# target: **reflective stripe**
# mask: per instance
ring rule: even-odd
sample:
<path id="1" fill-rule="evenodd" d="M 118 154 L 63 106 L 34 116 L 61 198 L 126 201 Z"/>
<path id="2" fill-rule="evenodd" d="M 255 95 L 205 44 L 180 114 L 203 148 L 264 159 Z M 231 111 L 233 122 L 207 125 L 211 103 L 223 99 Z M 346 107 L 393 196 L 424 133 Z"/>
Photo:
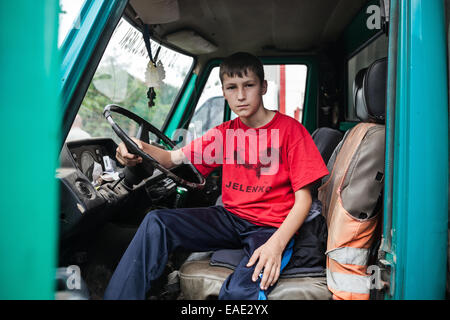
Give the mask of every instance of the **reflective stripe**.
<path id="1" fill-rule="evenodd" d="M 342 247 L 331 250 L 326 253 L 328 257 L 332 259 L 341 264 L 355 265 L 359 265 L 363 266 L 368 264 L 369 256 L 369 249 L 356 248 L 350 247 Z"/>
<path id="2" fill-rule="evenodd" d="M 339 291 L 349 292 L 361 294 L 370 294 L 370 280 L 369 276 L 363 276 L 347 274 L 332 272 L 327 268 L 327 284 L 329 288 Z"/>

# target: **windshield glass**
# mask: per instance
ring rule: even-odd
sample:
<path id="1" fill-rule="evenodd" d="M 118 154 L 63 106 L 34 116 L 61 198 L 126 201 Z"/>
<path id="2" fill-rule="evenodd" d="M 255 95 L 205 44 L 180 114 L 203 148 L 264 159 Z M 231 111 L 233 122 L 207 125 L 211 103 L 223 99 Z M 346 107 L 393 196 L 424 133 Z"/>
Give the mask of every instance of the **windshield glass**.
<path id="1" fill-rule="evenodd" d="M 112 137 L 118 144 L 120 141 L 102 115 L 104 107 L 109 104 L 116 104 L 133 112 L 146 120 L 160 130 L 193 63 L 193 58 L 182 54 L 152 41 L 151 44 L 153 57 L 157 54 L 156 61 L 157 68 L 152 70 L 152 75 L 146 74 L 148 68 L 149 58 L 141 32 L 131 25 L 125 20 L 121 19 L 107 47 L 90 85 L 68 137 L 66 141 L 91 137 Z M 114 113 L 113 118 L 120 127 L 131 136 L 135 136 L 138 130 L 136 123 Z M 149 107 L 149 100 L 147 96 L 149 82 L 156 84 L 155 88 L 156 96 L 153 107 Z M 155 81 L 155 71 L 159 80 Z"/>
<path id="2" fill-rule="evenodd" d="M 81 9 L 86 0 L 60 0 L 59 3 L 60 7 L 59 24 L 58 46 L 60 47 L 66 38 L 71 29 L 78 29 L 80 25 L 80 15 Z"/>

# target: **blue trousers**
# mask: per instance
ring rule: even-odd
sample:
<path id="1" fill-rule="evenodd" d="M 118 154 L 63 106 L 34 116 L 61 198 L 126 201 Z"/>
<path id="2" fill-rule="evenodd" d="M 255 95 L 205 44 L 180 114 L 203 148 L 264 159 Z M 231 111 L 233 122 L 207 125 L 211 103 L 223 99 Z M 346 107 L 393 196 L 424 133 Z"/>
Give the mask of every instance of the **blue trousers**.
<path id="1" fill-rule="evenodd" d="M 264 227 L 255 225 L 234 215 L 221 206 L 215 206 L 206 208 L 189 208 L 154 210 L 147 214 L 121 259 L 109 283 L 104 295 L 104 299 L 123 299 L 127 300 L 138 299 L 144 299 L 150 288 L 151 282 L 162 275 L 170 253 L 177 248 L 183 248 L 190 251 L 211 251 L 221 249 L 234 249 L 243 248 L 246 254 L 232 274 L 227 278 L 222 287 L 218 299 L 235 300 L 258 300 L 260 280 L 253 282 L 251 278 L 256 264 L 251 267 L 245 267 L 249 259 L 255 250 L 266 242 L 277 229 L 272 227 Z"/>

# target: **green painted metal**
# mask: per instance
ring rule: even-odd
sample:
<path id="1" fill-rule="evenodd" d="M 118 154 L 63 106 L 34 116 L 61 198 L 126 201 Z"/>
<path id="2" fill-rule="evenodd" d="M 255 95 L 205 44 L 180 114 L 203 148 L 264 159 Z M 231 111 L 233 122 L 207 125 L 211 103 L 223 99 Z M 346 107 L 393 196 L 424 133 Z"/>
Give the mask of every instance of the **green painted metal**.
<path id="1" fill-rule="evenodd" d="M 394 159 L 395 147 L 394 139 L 395 135 L 395 120 L 396 98 L 397 69 L 398 35 L 399 24 L 398 22 L 399 16 L 398 1 L 391 2 L 389 20 L 390 18 L 388 57 L 387 104 L 386 111 L 386 141 L 384 191 L 384 208 L 383 212 L 382 241 L 380 246 L 381 256 L 385 268 L 390 268 L 390 279 L 388 279 L 390 286 L 386 290 L 384 295 L 385 299 L 391 299 L 395 291 L 395 256 L 392 250 L 392 242 L 393 184 Z"/>
<path id="2" fill-rule="evenodd" d="M 0 299 L 53 299 L 56 261 L 57 231 L 57 186 L 55 175 L 58 159 L 58 151 L 60 120 L 60 106 L 58 101 L 60 60 L 57 44 L 59 4 L 58 0 L 16 0 L 18 1 L 0 1 L 0 39 L 2 46 L 0 53 L 0 99 L 2 103 L 0 110 L 0 130 L 3 152 L 0 158 L 0 166 L 3 170 L 0 187 Z"/>
<path id="3" fill-rule="evenodd" d="M 168 123 L 167 128 L 163 131 L 168 137 L 172 137 L 176 129 L 180 128 L 182 123 L 185 112 L 192 94 L 195 88 L 197 78 L 197 74 L 193 73 L 192 74 L 180 100 L 170 120 Z"/>
<path id="4" fill-rule="evenodd" d="M 208 79 L 211 72 L 214 67 L 218 67 L 222 61 L 221 59 L 213 59 L 207 63 L 206 67 L 202 70 L 199 76 L 197 77 L 194 90 L 192 92 L 192 97 L 189 101 L 188 105 L 185 108 L 184 114 L 184 118 L 181 127 L 187 129 L 189 124 L 187 115 L 189 115 L 193 113 L 199 99 Z M 231 115 L 231 109 L 230 112 Z"/>
<path id="5" fill-rule="evenodd" d="M 317 129 L 318 125 L 318 105 L 319 83 L 318 64 L 314 57 L 310 57 L 307 61 L 304 61 L 308 68 L 307 83 L 305 93 L 305 99 L 304 106 L 303 110 L 302 123 L 309 132 L 311 134 Z"/>
<path id="6" fill-rule="evenodd" d="M 340 122 L 339 126 L 339 130 L 343 131 L 344 132 L 351 129 L 359 123 L 357 122 Z"/>
<path id="7" fill-rule="evenodd" d="M 195 75 L 196 77 L 194 82 L 189 82 L 189 83 L 183 96 L 175 111 L 178 116 L 179 117 L 175 117 L 178 128 L 182 128 L 187 129 L 189 124 L 189 115 L 193 112 L 197 102 L 200 97 L 202 91 L 209 77 L 211 70 L 215 67 L 219 66 L 222 60 L 220 59 L 214 59 L 209 61 L 204 69 L 198 77 L 196 73 Z M 225 112 L 230 116 L 231 112 L 228 107 Z M 177 111 L 180 107 L 183 111 Z M 188 86 L 192 83 L 192 87 Z"/>
<path id="8" fill-rule="evenodd" d="M 375 29 L 371 30 L 367 28 L 367 20 L 370 16 L 367 12 L 367 8 L 372 5 L 379 5 L 379 0 L 369 0 L 366 5 L 362 8 L 358 14 L 346 28 L 340 41 L 339 41 L 342 45 L 347 56 L 348 56 L 355 52 L 359 48 L 364 45 L 367 41 L 376 35 L 380 31 Z"/>
<path id="9" fill-rule="evenodd" d="M 394 287 L 395 285 L 394 299 L 445 299 L 447 246 L 448 210 L 448 99 L 446 42 L 444 0 L 396 0 L 399 7 L 399 32 L 397 65 L 397 97 L 395 115 L 393 190 L 392 245 L 393 260 L 395 264 Z"/>

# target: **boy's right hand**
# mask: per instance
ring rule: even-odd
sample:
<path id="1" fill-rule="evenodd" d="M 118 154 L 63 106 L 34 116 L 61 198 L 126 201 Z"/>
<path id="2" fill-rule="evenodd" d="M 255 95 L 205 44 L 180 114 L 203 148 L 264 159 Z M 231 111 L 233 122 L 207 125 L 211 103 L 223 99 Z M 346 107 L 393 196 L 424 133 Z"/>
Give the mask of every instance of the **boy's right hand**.
<path id="1" fill-rule="evenodd" d="M 128 152 L 128 151 L 124 143 L 123 142 L 118 145 L 118 146 L 116 150 L 116 158 L 122 165 L 127 166 L 134 166 L 140 163 L 142 163 L 142 158 L 134 154 Z M 137 145 L 141 150 L 143 150 L 143 146 L 141 141 L 135 138 L 131 138 Z"/>

